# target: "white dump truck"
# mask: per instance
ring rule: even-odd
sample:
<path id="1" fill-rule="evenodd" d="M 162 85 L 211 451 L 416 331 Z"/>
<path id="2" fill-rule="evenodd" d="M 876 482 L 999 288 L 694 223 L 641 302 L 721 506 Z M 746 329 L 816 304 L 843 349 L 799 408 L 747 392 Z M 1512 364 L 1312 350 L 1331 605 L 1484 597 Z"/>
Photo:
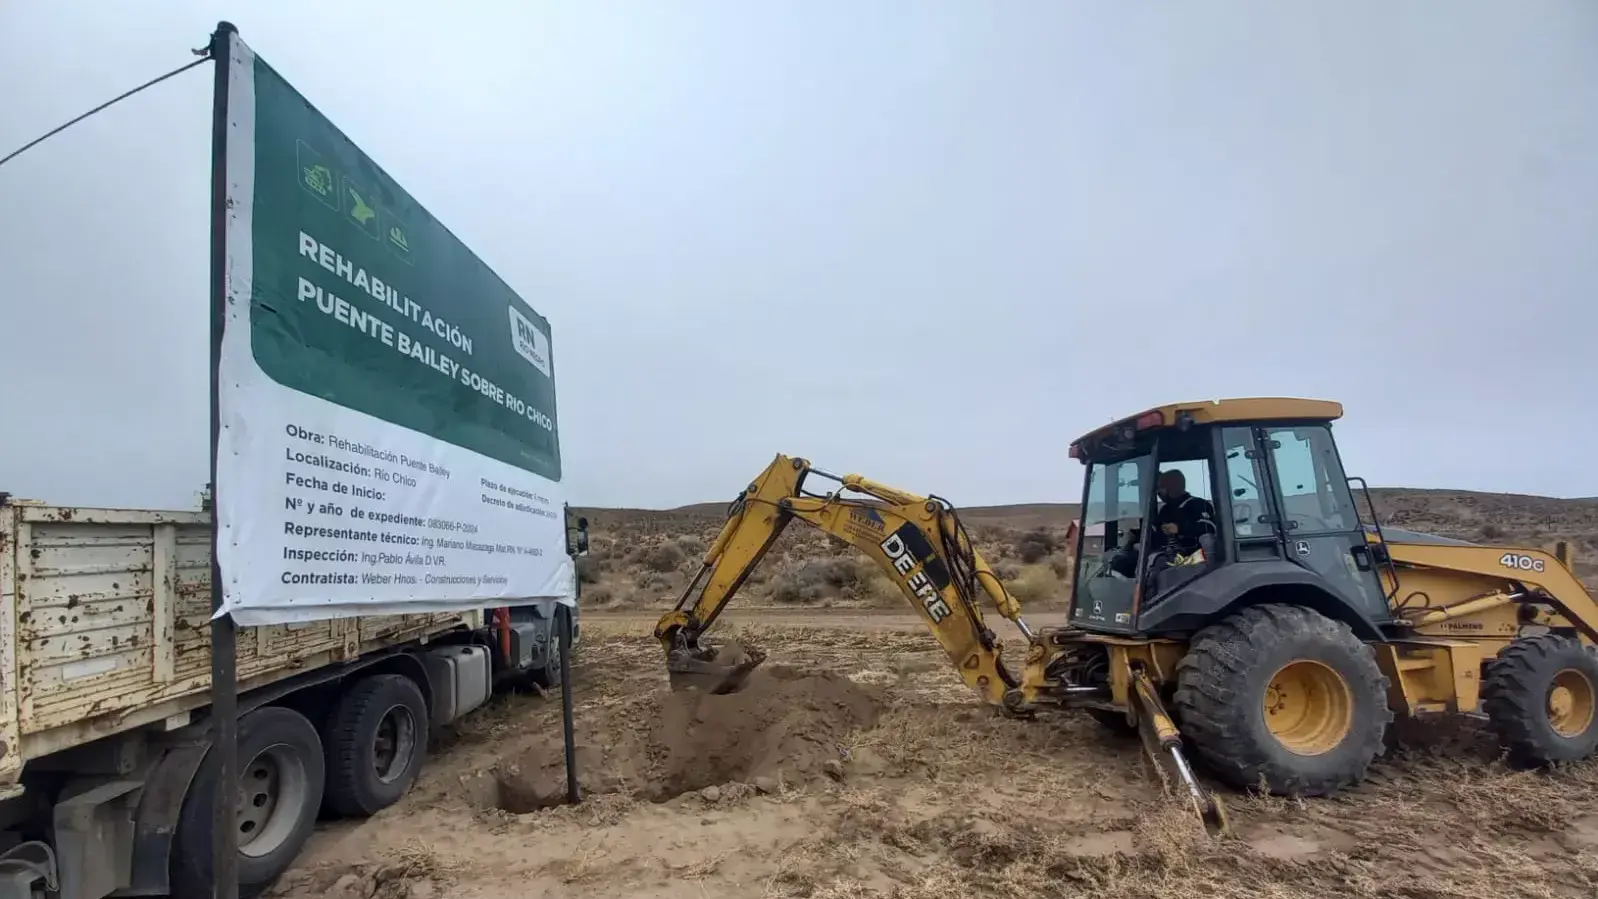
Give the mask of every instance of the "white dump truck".
<path id="1" fill-rule="evenodd" d="M 172 512 L 52 506 L 0 497 L 0 899 L 99 899 L 106 896 L 209 897 L 217 758 L 209 750 L 211 515 L 205 511 Z M 547 687 L 559 683 L 562 616 L 579 632 L 575 611 L 552 600 L 458 614 L 370 617 L 238 630 L 239 892 L 251 896 L 290 866 L 320 816 L 369 816 L 402 797 L 424 763 L 430 732 L 480 707 L 498 685 L 529 680 Z M 586 523 L 567 512 L 570 551 L 586 551 Z"/>

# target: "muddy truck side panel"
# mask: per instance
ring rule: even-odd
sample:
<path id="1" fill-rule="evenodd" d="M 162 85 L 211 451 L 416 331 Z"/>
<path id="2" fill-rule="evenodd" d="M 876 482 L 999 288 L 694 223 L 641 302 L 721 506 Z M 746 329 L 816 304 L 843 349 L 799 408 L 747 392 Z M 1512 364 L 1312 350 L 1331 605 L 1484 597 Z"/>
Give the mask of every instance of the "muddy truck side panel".
<path id="1" fill-rule="evenodd" d="M 21 881 L 58 891 L 62 899 L 97 899 L 109 895 L 208 895 L 210 810 L 195 807 L 215 792 L 213 764 L 207 764 L 210 675 L 210 512 L 78 508 L 0 497 L 0 899 L 28 899 L 30 886 L 14 886 L 7 871 L 22 870 Z M 547 600 L 500 614 L 508 633 L 489 632 L 487 611 L 371 617 L 238 629 L 237 644 L 241 772 L 268 780 L 251 753 L 280 767 L 273 782 L 310 784 L 292 795 L 269 797 L 263 808 L 291 808 L 289 820 L 260 823 L 260 839 L 275 839 L 240 857 L 241 895 L 261 889 L 292 863 L 321 810 L 356 816 L 372 814 L 406 792 L 425 756 L 428 733 L 482 706 L 496 684 L 521 677 L 544 683 L 559 664 L 552 647 L 562 606 Z M 275 739 L 288 750 L 251 744 Z M 510 662 L 496 647 L 511 646 Z"/>

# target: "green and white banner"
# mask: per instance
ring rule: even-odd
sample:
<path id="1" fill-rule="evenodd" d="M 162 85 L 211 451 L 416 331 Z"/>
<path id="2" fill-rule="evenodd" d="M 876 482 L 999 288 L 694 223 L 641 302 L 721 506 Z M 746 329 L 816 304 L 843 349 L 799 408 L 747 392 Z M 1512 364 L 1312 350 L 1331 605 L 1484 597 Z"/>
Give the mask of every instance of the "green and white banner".
<path id="1" fill-rule="evenodd" d="M 235 35 L 231 37 L 227 112 L 227 304 L 219 376 L 220 411 L 216 505 L 224 610 L 243 626 L 362 615 L 433 612 L 531 599 L 575 600 L 574 566 L 566 552 L 553 360 L 549 324 Z"/>

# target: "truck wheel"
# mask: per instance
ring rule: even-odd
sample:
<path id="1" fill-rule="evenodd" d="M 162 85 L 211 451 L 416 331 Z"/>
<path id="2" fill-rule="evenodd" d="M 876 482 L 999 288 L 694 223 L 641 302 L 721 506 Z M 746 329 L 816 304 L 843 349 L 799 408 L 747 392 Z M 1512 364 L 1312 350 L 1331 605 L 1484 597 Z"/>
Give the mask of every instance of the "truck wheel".
<path id="1" fill-rule="evenodd" d="M 323 748 L 314 726 L 302 714 L 284 707 L 266 706 L 249 713 L 239 720 L 237 736 L 239 775 L 237 822 L 239 894 L 243 897 L 256 896 L 290 866 L 311 834 L 316 821 L 324 789 Z M 208 751 L 183 801 L 172 849 L 169 873 L 172 899 L 209 899 L 212 895 L 212 824 L 213 806 L 219 785 L 217 752 Z"/>
<path id="2" fill-rule="evenodd" d="M 1173 708 L 1184 736 L 1192 741 L 1197 759 L 1240 790 L 1263 786 L 1272 793 L 1307 796 L 1325 795 L 1362 780 L 1372 760 L 1383 750 L 1385 731 L 1393 716 L 1386 699 L 1387 682 L 1370 650 L 1347 625 L 1298 606 L 1273 604 L 1248 608 L 1197 633 L 1179 665 Z"/>
<path id="3" fill-rule="evenodd" d="M 564 605 L 556 605 L 555 611 L 550 620 L 548 635 L 550 651 L 545 654 L 546 661 L 543 668 L 530 672 L 529 677 L 531 681 L 541 688 L 552 689 L 559 687 L 561 682 L 561 668 L 560 663 L 561 653 L 567 651 L 561 641 L 565 619 L 569 612 Z"/>
<path id="4" fill-rule="evenodd" d="M 1511 758 L 1517 764 L 1533 768 L 1586 758 L 1598 747 L 1598 658 L 1574 638 L 1547 633 L 1516 639 L 1489 663 L 1482 690 L 1483 708 Z"/>
<path id="5" fill-rule="evenodd" d="M 400 674 L 381 674 L 362 679 L 344 693 L 328 721 L 326 737 L 327 757 L 327 805 L 334 813 L 352 817 L 367 817 L 397 801 L 412 785 L 425 759 L 429 721 L 426 702 L 415 681 Z"/>

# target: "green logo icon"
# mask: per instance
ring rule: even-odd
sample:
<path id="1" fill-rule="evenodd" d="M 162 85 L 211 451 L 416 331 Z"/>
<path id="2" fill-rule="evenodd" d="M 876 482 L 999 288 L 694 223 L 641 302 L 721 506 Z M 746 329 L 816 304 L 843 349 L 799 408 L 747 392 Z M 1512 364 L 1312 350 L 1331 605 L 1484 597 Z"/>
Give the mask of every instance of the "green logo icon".
<path id="1" fill-rule="evenodd" d="M 376 213 L 353 188 L 349 192 L 354 204 L 351 211 L 351 215 L 364 226 L 376 216 Z"/>
<path id="2" fill-rule="evenodd" d="M 303 140 L 296 140 L 296 158 L 298 169 L 298 182 L 305 191 L 315 197 L 325 205 L 336 210 L 341 208 L 337 189 L 337 178 L 333 169 L 323 161 L 323 156 Z"/>
<path id="3" fill-rule="evenodd" d="M 380 239 L 380 230 L 378 222 L 379 214 L 378 208 L 370 199 L 372 195 L 364 188 L 357 185 L 346 175 L 343 181 L 343 196 L 349 201 L 348 214 L 374 241 Z"/>
<path id="4" fill-rule="evenodd" d="M 385 207 L 380 210 L 380 222 L 385 245 L 394 256 L 408 265 L 412 264 L 412 247 L 409 233 L 406 226 L 402 225 L 400 220 L 391 209 Z"/>
<path id="5" fill-rule="evenodd" d="M 322 197 L 329 197 L 334 188 L 334 180 L 332 171 L 326 166 L 319 163 L 306 167 L 302 172 L 305 184 L 314 193 Z"/>

